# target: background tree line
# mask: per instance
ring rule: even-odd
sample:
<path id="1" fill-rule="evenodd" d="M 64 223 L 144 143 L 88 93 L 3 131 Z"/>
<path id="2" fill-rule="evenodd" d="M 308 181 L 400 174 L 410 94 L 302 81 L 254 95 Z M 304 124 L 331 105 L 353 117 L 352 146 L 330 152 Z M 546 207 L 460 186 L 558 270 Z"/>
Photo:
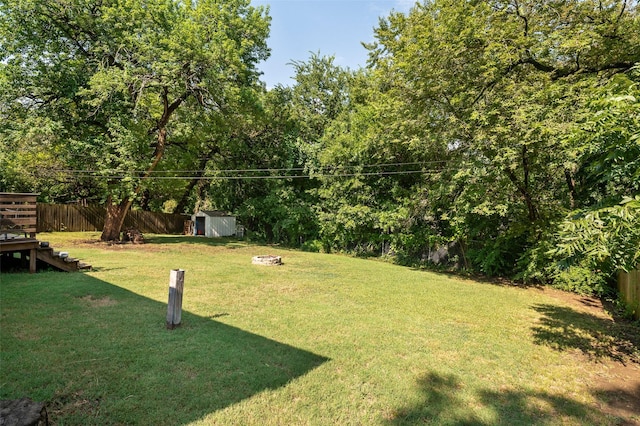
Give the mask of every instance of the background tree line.
<path id="1" fill-rule="evenodd" d="M 123 213 L 131 207 L 187 213 L 198 207 L 233 211 L 257 239 L 309 249 L 389 256 L 399 263 L 457 269 L 557 284 L 577 291 L 602 292 L 613 271 L 633 268 L 640 259 L 640 20 L 637 1 L 434 0 L 417 3 L 407 15 L 395 13 L 379 21 L 366 69 L 345 70 L 318 53 L 303 62 L 295 62 L 295 84 L 265 89 L 255 65 L 268 56 L 269 10 L 252 7 L 248 1 L 101 0 L 85 1 L 22 0 L 1 3 L 0 185 L 4 191 L 39 191 L 44 201 L 62 202 L 81 198 L 108 205 L 113 225 L 105 226 L 104 239 L 118 238 Z"/>

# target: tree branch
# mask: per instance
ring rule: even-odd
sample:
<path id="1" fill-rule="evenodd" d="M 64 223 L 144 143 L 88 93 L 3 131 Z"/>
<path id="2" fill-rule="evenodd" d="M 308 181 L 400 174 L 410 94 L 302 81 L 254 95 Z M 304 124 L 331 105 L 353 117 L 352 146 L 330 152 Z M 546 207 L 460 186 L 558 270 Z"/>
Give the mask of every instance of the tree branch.
<path id="1" fill-rule="evenodd" d="M 634 62 L 626 61 L 615 62 L 595 67 L 580 67 L 577 63 L 575 68 L 559 68 L 544 64 L 531 57 L 526 58 L 522 59 L 514 64 L 516 66 L 523 64 L 530 64 L 536 69 L 543 72 L 551 74 L 551 79 L 556 80 L 576 74 L 580 73 L 587 74 L 597 73 L 610 70 L 620 70 L 621 73 L 632 68 L 635 64 Z"/>
<path id="2" fill-rule="evenodd" d="M 513 170 L 512 170 L 507 167 L 503 169 L 505 173 L 520 193 L 525 202 L 528 211 L 528 215 L 531 222 L 535 222 L 539 217 L 538 212 L 532 197 L 527 187 L 521 184 Z M 526 178 L 528 181 L 528 171 L 526 174 Z"/>

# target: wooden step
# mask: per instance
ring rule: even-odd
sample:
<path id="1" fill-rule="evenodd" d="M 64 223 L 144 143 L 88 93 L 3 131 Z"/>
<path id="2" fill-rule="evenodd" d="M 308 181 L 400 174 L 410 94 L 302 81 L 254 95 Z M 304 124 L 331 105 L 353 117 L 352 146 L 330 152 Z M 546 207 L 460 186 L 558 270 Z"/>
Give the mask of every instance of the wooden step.
<path id="1" fill-rule="evenodd" d="M 82 270 L 91 270 L 91 265 L 79 261 L 79 259 L 68 256 L 66 257 L 60 257 L 60 252 L 54 250 L 50 247 L 41 247 L 37 249 L 37 259 L 63 271 L 72 272 Z"/>
<path id="2" fill-rule="evenodd" d="M 79 270 L 91 270 L 92 266 L 89 264 L 83 262 L 79 262 L 78 265 Z"/>

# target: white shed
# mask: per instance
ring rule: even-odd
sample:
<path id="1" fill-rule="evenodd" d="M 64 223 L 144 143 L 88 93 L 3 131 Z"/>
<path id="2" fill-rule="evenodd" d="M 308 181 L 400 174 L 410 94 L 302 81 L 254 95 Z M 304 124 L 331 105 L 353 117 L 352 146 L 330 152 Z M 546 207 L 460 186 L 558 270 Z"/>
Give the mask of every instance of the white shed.
<path id="1" fill-rule="evenodd" d="M 236 217 L 220 211 L 200 211 L 192 215 L 191 219 L 193 223 L 193 231 L 194 235 L 202 235 L 208 237 L 217 237 L 232 236 L 236 235 Z"/>

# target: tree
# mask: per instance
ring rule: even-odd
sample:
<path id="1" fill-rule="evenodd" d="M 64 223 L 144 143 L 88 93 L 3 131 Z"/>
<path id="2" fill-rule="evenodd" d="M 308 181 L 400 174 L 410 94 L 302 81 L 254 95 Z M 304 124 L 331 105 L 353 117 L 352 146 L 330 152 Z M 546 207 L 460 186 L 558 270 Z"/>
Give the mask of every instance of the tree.
<path id="1" fill-rule="evenodd" d="M 251 7 L 247 0 L 185 2 L 173 0 L 128 0 L 82 1 L 25 0 L 2 3 L 0 22 L 3 85 L 2 112 L 7 119 L 18 119 L 14 127 L 2 133 L 6 139 L 19 136 L 17 129 L 30 125 L 25 115 L 49 120 L 59 127 L 55 142 L 74 166 L 90 170 L 90 175 L 106 183 L 107 216 L 101 239 L 107 240 L 119 239 L 120 230 L 126 213 L 164 157 L 168 146 L 174 141 L 195 139 L 188 132 L 205 129 L 190 124 L 198 112 L 224 116 L 248 98 L 247 93 L 257 87 L 259 77 L 254 65 L 268 56 L 266 44 L 269 22 L 264 9 Z"/>
<path id="2" fill-rule="evenodd" d="M 438 0 L 417 5 L 408 15 L 394 14 L 382 21 L 376 32 L 377 43 L 371 46 L 371 60 L 381 88 L 394 106 L 393 118 L 399 139 L 408 145 L 417 142 L 423 149 L 447 163 L 438 163 L 433 172 L 443 184 L 427 184 L 422 194 L 429 194 L 422 204 L 431 205 L 430 216 L 435 217 L 441 235 L 454 234 L 461 245 L 466 246 L 472 266 L 488 273 L 514 273 L 528 250 L 543 236 L 546 229 L 569 209 L 576 194 L 574 169 L 570 167 L 573 148 L 563 142 L 577 116 L 584 110 L 600 86 L 617 74 L 628 73 L 640 58 L 637 2 L 607 1 L 497 1 L 461 2 Z"/>
<path id="3" fill-rule="evenodd" d="M 573 167 L 576 178 L 577 209 L 570 212 L 559 224 L 553 247 L 548 253 L 554 262 L 550 268 L 556 281 L 561 285 L 570 289 L 585 292 L 604 292 L 603 284 L 621 270 L 627 271 L 637 268 L 640 258 L 640 77 L 637 69 L 627 75 L 619 76 L 601 90 L 601 94 L 590 103 L 569 134 L 568 143 L 576 148 Z"/>
<path id="4" fill-rule="evenodd" d="M 234 211 L 245 226 L 251 230 L 254 238 L 297 246 L 315 237 L 315 219 L 313 213 L 311 199 L 307 192 L 309 180 L 301 177 L 305 172 L 305 154 L 300 151 L 298 140 L 301 124 L 295 117 L 291 88 L 278 86 L 261 95 L 253 111 L 244 115 L 230 131 L 222 145 L 222 150 L 208 166 L 206 177 L 209 186 L 205 202 L 213 208 Z"/>

